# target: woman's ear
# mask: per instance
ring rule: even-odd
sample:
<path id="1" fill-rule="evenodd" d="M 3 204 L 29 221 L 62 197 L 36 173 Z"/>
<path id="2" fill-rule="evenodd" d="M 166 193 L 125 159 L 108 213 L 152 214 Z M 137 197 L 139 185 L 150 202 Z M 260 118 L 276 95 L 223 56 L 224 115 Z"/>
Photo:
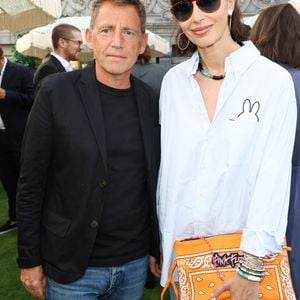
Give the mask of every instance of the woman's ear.
<path id="1" fill-rule="evenodd" d="M 236 1 L 234 0 L 228 0 L 228 15 L 231 16 L 234 10 L 235 5 Z"/>

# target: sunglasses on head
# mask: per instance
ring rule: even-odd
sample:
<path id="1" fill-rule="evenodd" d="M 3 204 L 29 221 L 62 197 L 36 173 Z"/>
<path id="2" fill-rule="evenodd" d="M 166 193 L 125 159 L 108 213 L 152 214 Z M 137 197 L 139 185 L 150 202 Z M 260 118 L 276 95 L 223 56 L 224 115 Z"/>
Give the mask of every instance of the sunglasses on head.
<path id="1" fill-rule="evenodd" d="M 187 20 L 192 16 L 193 10 L 193 1 L 196 1 L 196 3 L 200 10 L 206 13 L 212 13 L 218 10 L 220 6 L 221 0 L 171 0 L 172 3 L 171 12 L 175 17 L 178 21 L 182 22 Z"/>

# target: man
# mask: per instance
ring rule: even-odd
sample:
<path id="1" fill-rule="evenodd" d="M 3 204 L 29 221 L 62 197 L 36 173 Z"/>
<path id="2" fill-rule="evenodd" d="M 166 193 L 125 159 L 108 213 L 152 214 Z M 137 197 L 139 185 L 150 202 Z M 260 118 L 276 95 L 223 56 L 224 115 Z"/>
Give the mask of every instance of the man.
<path id="1" fill-rule="evenodd" d="M 94 50 L 95 63 L 81 70 L 49 77 L 42 82 L 29 118 L 24 139 L 21 163 L 21 172 L 18 189 L 18 262 L 21 269 L 21 280 L 26 289 L 33 295 L 42 299 L 103 299 L 134 300 L 141 299 L 146 278 L 149 252 L 151 269 L 159 276 L 159 268 L 156 262 L 159 258 L 159 239 L 155 201 L 156 185 L 160 154 L 160 129 L 158 123 L 158 100 L 150 87 L 130 75 L 131 69 L 139 54 L 143 52 L 147 44 L 147 36 L 145 32 L 145 8 L 139 0 L 99 0 L 94 2 L 90 28 L 86 32 L 87 45 Z M 43 294 L 46 283 L 46 295 Z"/>
<path id="2" fill-rule="evenodd" d="M 145 82 L 150 86 L 159 94 L 160 92 L 161 85 L 163 78 L 168 69 L 159 64 L 155 63 L 151 63 L 151 60 L 150 47 L 147 45 L 145 52 L 139 55 L 138 58 L 137 62 L 135 64 L 132 69 L 132 74 L 136 77 Z"/>
<path id="3" fill-rule="evenodd" d="M 51 74 L 62 72 L 72 71 L 72 67 L 69 61 L 78 61 L 80 58 L 81 46 L 83 42 L 82 41 L 81 31 L 76 27 L 72 25 L 68 24 L 60 24 L 53 28 L 52 33 L 52 43 L 54 51 L 51 53 L 50 57 L 43 62 L 36 71 L 34 75 L 34 85 L 35 91 L 39 83 L 42 79 Z"/>
<path id="4" fill-rule="evenodd" d="M 31 70 L 24 66 L 10 62 L 4 55 L 3 49 L 0 48 L 0 121 L 0 178 L 8 199 L 8 220 L 4 225 L 0 226 L 0 235 L 16 229 L 16 191 L 20 168 L 19 159 L 20 161 L 20 152 L 22 139 L 27 117 L 33 102 L 33 75 Z"/>

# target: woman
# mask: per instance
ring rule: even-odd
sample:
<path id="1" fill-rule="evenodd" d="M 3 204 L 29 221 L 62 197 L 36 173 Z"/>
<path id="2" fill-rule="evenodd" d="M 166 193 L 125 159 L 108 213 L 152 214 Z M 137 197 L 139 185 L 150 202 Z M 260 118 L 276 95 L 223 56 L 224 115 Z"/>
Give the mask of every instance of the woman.
<path id="1" fill-rule="evenodd" d="M 165 284 L 169 267 L 172 260 L 174 240 L 185 238 L 195 235 L 208 236 L 226 233 L 242 232 L 241 251 L 258 266 L 261 275 L 256 278 L 260 280 L 264 270 L 260 258 L 268 254 L 280 252 L 285 235 L 290 185 L 291 160 L 296 121 L 296 103 L 292 79 L 286 70 L 262 56 L 251 42 L 244 42 L 243 29 L 237 4 L 235 0 L 217 0 L 203 1 L 173 0 L 171 11 L 177 20 L 181 30 L 177 40 L 183 54 L 194 52 L 190 59 L 172 68 L 165 76 L 162 85 L 160 101 L 162 140 L 162 152 L 158 193 L 158 209 L 162 239 L 163 261 L 161 284 Z M 254 300 L 258 299 L 259 283 L 242 278 L 237 274 L 214 290 L 212 297 L 217 297 L 225 290 L 230 291 L 232 300 L 241 299 Z"/>
<path id="2" fill-rule="evenodd" d="M 275 62 L 280 64 L 287 69 L 293 78 L 296 94 L 298 113 L 300 109 L 300 19 L 300 15 L 294 7 L 290 4 L 282 4 L 275 6 L 269 7 L 260 14 L 252 29 L 251 38 L 262 54 Z M 298 298 L 300 298 L 300 239 L 299 235 L 300 227 L 300 201 L 299 197 L 300 177 L 300 121 L 298 117 L 297 130 L 293 155 L 292 164 L 292 180 L 289 212 L 287 234 L 287 241 L 293 250 L 289 253 L 292 276 L 295 292 Z"/>

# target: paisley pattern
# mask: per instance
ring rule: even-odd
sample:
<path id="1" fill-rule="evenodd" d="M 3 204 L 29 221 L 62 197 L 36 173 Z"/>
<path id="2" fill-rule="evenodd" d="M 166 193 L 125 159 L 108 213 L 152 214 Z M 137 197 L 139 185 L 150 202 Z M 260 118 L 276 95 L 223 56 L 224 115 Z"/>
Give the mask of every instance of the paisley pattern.
<path id="1" fill-rule="evenodd" d="M 239 252 L 240 238 L 240 234 L 234 234 L 205 238 L 212 248 L 207 252 L 207 245 L 203 244 L 203 239 L 179 242 L 175 243 L 176 258 L 175 258 L 178 269 L 179 288 L 180 300 L 209 300 L 213 290 L 225 280 L 234 275 L 237 267 L 233 267 L 229 264 L 223 267 L 216 267 L 213 262 L 213 257 L 216 253 L 221 257 L 230 257 Z M 289 263 L 286 248 L 281 254 L 273 255 L 264 260 L 265 271 L 265 276 L 260 285 L 260 290 L 259 299 L 268 300 L 296 300 L 290 275 Z M 217 300 L 230 300 L 230 294 L 227 292 L 219 296 Z M 217 243 L 212 239 L 218 239 L 222 238 L 221 244 L 227 244 L 231 247 L 224 248 L 220 247 L 220 239 Z M 227 236 L 231 237 L 234 236 L 234 241 L 226 241 Z M 190 248 L 188 243 L 192 243 Z M 189 252 L 191 254 L 184 254 Z"/>

